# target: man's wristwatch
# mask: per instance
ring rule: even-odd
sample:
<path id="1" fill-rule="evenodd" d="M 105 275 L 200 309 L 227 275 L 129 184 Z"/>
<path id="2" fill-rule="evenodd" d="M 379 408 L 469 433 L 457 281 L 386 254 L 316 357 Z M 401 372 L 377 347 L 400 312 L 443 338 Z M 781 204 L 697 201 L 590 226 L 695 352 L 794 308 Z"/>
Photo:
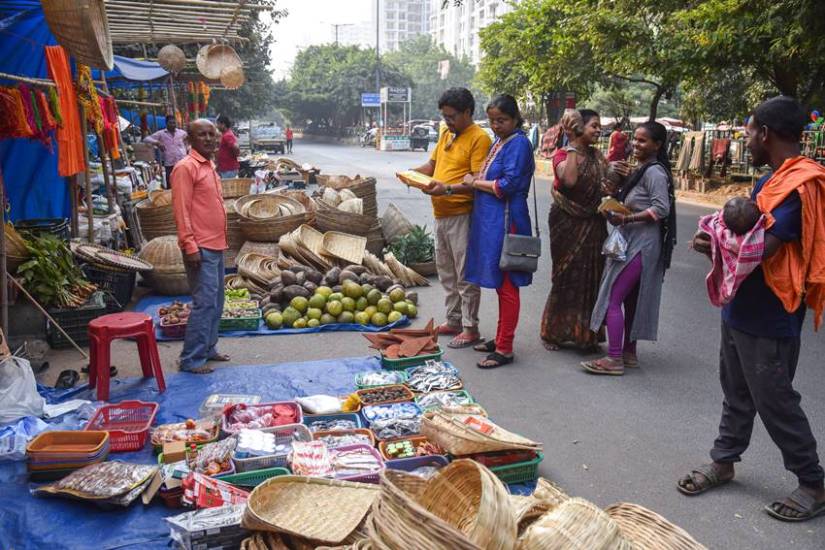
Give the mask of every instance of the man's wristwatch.
<path id="1" fill-rule="evenodd" d="M 445 194 L 448 195 L 453 195 L 453 190 L 452 186 L 448 185 L 445 189 Z"/>

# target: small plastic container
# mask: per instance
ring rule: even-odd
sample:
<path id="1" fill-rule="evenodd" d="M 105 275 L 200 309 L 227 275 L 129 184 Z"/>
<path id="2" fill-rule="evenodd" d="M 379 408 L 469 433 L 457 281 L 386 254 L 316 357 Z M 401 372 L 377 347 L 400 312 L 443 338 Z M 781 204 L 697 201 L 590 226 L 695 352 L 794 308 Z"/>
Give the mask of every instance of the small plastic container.
<path id="1" fill-rule="evenodd" d="M 245 394 L 220 394 L 216 393 L 209 396 L 201 405 L 199 409 L 199 414 L 202 418 L 218 416 L 222 413 L 226 405 L 231 405 L 239 403 L 244 403 L 250 405 L 255 405 L 261 402 L 261 395 Z"/>
<path id="2" fill-rule="evenodd" d="M 234 464 L 236 472 L 240 473 L 255 470 L 277 467 L 283 468 L 288 467 L 288 457 L 291 450 L 290 446 L 290 452 L 249 458 L 237 458 L 233 456 L 232 460 Z M 312 441 L 313 437 L 308 428 L 302 424 L 293 424 L 289 425 L 264 429 L 263 431 L 275 434 L 276 441 L 276 445 L 282 445 L 286 443 L 290 443 L 295 440 L 304 441 Z"/>
<path id="3" fill-rule="evenodd" d="M 344 476 L 340 477 L 336 476 L 335 479 L 365 483 L 371 483 L 376 484 L 380 482 L 380 474 L 385 468 L 384 460 L 375 448 L 365 445 L 352 445 L 350 446 L 340 447 L 330 451 L 334 453 L 339 453 L 361 449 L 367 450 L 370 454 L 376 458 L 380 465 L 378 469 L 368 472 L 352 476 Z"/>
<path id="4" fill-rule="evenodd" d="M 439 469 L 449 464 L 449 460 L 447 456 L 443 455 L 431 455 L 427 456 L 415 457 L 400 459 L 396 459 L 385 461 L 386 468 L 408 472 L 412 472 L 417 469 L 422 467 L 429 466 Z"/>
<path id="5" fill-rule="evenodd" d="M 502 466 L 496 466 L 489 468 L 504 484 L 511 484 L 524 483 L 538 480 L 538 466 L 545 456 L 540 451 L 535 459 Z"/>
<path id="6" fill-rule="evenodd" d="M 283 401 L 281 402 L 277 402 L 261 403 L 249 406 L 250 409 L 255 408 L 260 408 L 265 407 L 270 408 L 277 405 L 282 405 L 291 407 L 295 414 L 295 424 L 300 424 L 303 420 L 303 414 L 300 405 L 294 401 Z M 224 435 L 234 435 L 248 426 L 242 426 L 236 429 L 234 428 L 230 428 L 227 419 L 227 412 L 225 408 L 222 415 L 222 425 L 221 430 Z M 277 429 L 289 426 L 292 424 L 286 424 L 279 426 L 271 426 L 267 428 L 252 428 L 255 429 L 262 429 L 266 430 Z"/>
<path id="7" fill-rule="evenodd" d="M 400 385 L 394 385 L 382 386 L 358 390 L 355 393 L 361 398 L 362 406 L 370 406 L 406 402 L 414 400 L 414 394 L 406 386 L 398 384 Z M 392 400 L 373 401 L 367 402 L 364 397 L 380 392 L 389 390 L 390 389 L 396 390 L 404 394 L 400 397 Z"/>
<path id="8" fill-rule="evenodd" d="M 376 442 L 374 433 L 370 430 L 365 428 L 357 428 L 350 430 L 328 431 L 318 431 L 313 433 L 313 437 L 315 440 L 319 440 L 325 437 L 340 437 L 356 435 L 361 435 L 367 437 L 369 440 L 369 445 L 374 447 Z M 335 448 L 346 445 L 334 445 L 326 444 L 330 448 Z"/>
<path id="9" fill-rule="evenodd" d="M 386 358 L 382 353 L 381 356 L 381 361 L 383 369 L 392 370 L 404 370 L 410 367 L 422 365 L 429 360 L 436 360 L 440 361 L 444 353 L 444 351 L 439 347 L 437 351 L 431 354 L 421 355 L 415 357 L 395 359 Z"/>
<path id="10" fill-rule="evenodd" d="M 155 418 L 159 407 L 157 403 L 151 403 L 135 400 L 131 400 L 100 407 L 84 429 L 84 431 L 105 431 L 110 433 L 110 452 L 124 452 L 140 450 L 146 443 L 149 436 L 149 430 Z"/>
<path id="11" fill-rule="evenodd" d="M 406 381 L 407 377 L 406 373 L 403 371 L 395 371 L 388 373 L 383 372 L 385 371 L 376 371 L 380 373 L 389 374 L 394 376 L 396 380 L 385 383 L 377 384 L 371 384 L 367 382 L 369 375 L 376 374 L 373 372 L 359 373 L 356 377 L 355 381 L 357 389 L 364 389 L 390 385 L 402 384 Z"/>
<path id="12" fill-rule="evenodd" d="M 355 423 L 355 428 L 362 428 L 363 424 L 360 415 L 357 413 L 334 413 L 336 414 L 318 415 L 304 415 L 303 424 L 307 426 L 313 432 L 313 424 L 320 422 L 324 422 L 334 420 L 348 420 Z M 337 430 L 328 430 L 332 432 Z"/>
<path id="13" fill-rule="evenodd" d="M 182 322 L 171 324 L 166 324 L 162 318 L 158 324 L 161 333 L 165 338 L 176 339 L 183 339 L 185 335 L 187 324 L 186 322 Z"/>

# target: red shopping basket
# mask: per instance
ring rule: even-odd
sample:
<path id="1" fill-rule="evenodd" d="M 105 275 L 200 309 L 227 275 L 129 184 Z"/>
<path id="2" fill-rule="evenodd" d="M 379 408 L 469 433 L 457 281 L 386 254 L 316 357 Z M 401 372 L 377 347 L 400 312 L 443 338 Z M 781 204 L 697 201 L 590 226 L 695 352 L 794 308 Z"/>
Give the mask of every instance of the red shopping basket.
<path id="1" fill-rule="evenodd" d="M 159 407 L 157 403 L 149 403 L 136 400 L 131 400 L 100 407 L 84 429 L 88 430 L 109 432 L 111 452 L 123 452 L 140 450 L 146 443 L 149 435 L 149 431 Z"/>

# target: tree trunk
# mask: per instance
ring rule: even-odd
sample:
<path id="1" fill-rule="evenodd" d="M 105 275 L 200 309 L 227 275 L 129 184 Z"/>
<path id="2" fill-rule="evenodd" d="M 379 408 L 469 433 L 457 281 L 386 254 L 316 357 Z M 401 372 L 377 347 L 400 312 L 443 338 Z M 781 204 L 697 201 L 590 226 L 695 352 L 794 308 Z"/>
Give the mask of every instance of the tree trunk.
<path id="1" fill-rule="evenodd" d="M 548 128 L 553 126 L 557 121 L 551 120 L 553 109 L 552 104 L 554 103 L 550 94 L 544 94 L 542 103 L 544 108 Z"/>
<path id="2" fill-rule="evenodd" d="M 651 101 L 649 115 L 649 121 L 655 121 L 657 116 L 658 106 L 660 99 L 662 98 L 666 91 L 665 87 L 661 86 L 657 86 Z"/>

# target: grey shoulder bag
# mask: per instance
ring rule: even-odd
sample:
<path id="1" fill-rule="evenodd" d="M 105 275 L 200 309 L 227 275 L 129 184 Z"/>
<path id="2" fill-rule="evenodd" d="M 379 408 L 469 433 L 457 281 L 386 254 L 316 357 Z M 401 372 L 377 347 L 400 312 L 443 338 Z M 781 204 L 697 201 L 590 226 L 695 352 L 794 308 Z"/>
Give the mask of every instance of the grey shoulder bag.
<path id="1" fill-rule="evenodd" d="M 535 176 L 532 177 L 532 184 L 534 201 L 535 223 L 536 236 L 528 236 L 510 233 L 510 202 L 508 198 L 505 209 L 505 233 L 499 265 L 500 271 L 511 271 L 533 273 L 537 271 L 539 258 L 541 254 L 541 241 L 538 221 L 537 200 L 535 190 Z"/>

